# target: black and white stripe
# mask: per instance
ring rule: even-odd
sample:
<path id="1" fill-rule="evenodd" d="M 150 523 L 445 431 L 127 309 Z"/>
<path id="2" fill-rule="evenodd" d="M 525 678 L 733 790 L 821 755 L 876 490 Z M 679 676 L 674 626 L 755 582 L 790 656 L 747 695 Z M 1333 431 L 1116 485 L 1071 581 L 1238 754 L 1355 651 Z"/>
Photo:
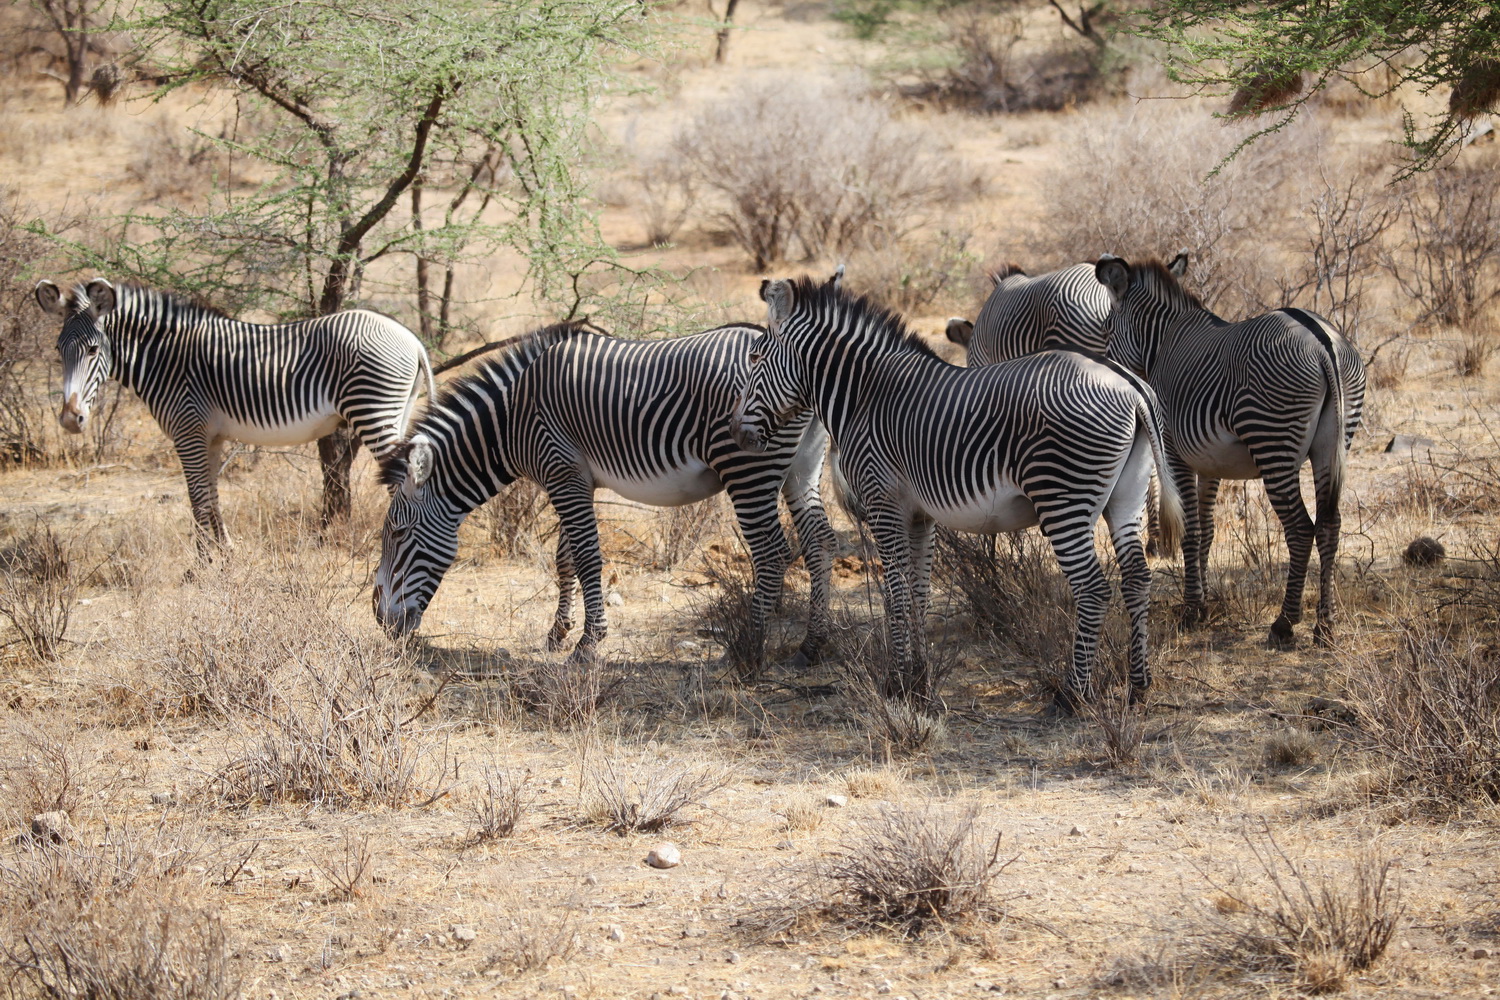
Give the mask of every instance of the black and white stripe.
<path id="1" fill-rule="evenodd" d="M 1111 320 L 1111 355 L 1146 377 L 1161 399 L 1167 427 L 1168 462 L 1188 513 L 1185 537 L 1185 622 L 1196 623 L 1206 614 L 1203 579 L 1213 535 L 1213 506 L 1221 479 L 1261 479 L 1285 533 L 1289 554 L 1288 578 L 1281 612 L 1269 630 L 1273 645 L 1291 644 L 1294 624 L 1300 622 L 1308 561 L 1315 540 L 1320 555 L 1320 589 L 1315 637 L 1326 641 L 1332 633 L 1334 571 L 1340 530 L 1339 504 L 1349 443 L 1361 420 L 1365 385 L 1364 368 L 1356 350 L 1326 320 L 1304 310 L 1287 308 L 1233 324 L 1220 319 L 1178 284 L 1187 259 L 1180 254 L 1169 268 L 1157 263 L 1134 266 L 1108 254 L 1096 264 L 1097 278 L 1116 301 Z M 1307 461 L 1312 461 L 1317 519 L 1310 518 L 1302 496 L 1298 472 Z"/>
<path id="2" fill-rule="evenodd" d="M 1076 598 L 1078 621 L 1068 683 L 1073 697 L 1087 697 L 1110 588 L 1094 546 L 1094 525 L 1102 513 L 1110 525 L 1133 631 L 1129 657 L 1132 686 L 1137 693 L 1148 687 L 1147 624 L 1150 578 L 1138 531 L 1147 482 L 1162 445 L 1154 396 L 1145 384 L 1110 361 L 1075 351 L 1047 351 L 984 368 L 957 368 L 942 361 L 908 331 L 901 319 L 864 299 L 801 279 L 763 284 L 771 331 L 755 345 L 750 378 L 737 409 L 736 434 L 752 448 L 809 405 L 839 448 L 841 470 L 859 515 L 868 521 L 882 560 L 888 625 L 900 676 L 891 679 L 888 692 L 923 702 L 932 696 L 920 644 L 929 592 L 934 524 L 981 534 L 1039 526 L 1052 545 Z M 1175 495 L 1164 490 L 1164 525 L 1171 534 L 1181 523 Z"/>
<path id="3" fill-rule="evenodd" d="M 1051 348 L 1074 348 L 1104 355 L 1108 345 L 1108 321 L 1112 303 L 1107 291 L 1099 285 L 1091 262 L 1032 277 L 1012 263 L 990 274 L 994 287 L 973 324 L 963 319 L 950 319 L 947 329 L 948 339 L 967 348 L 969 367 L 979 367 Z"/>
<path id="4" fill-rule="evenodd" d="M 457 527 L 471 510 L 515 478 L 531 478 L 546 490 L 561 522 L 558 552 L 559 604 L 547 645 L 560 648 L 571 628 L 575 580 L 582 583 L 585 621 L 575 655 L 589 657 L 606 634 L 601 557 L 593 495 L 601 486 L 645 505 L 677 506 L 727 491 L 751 555 L 755 578 L 751 636 L 731 654 L 750 667 L 760 660 L 765 618 L 777 600 L 792 553 L 780 523 L 777 496 L 785 496 L 812 578 L 812 618 L 799 655 L 814 660 L 827 634 L 826 607 L 834 539 L 818 491 L 826 434 L 803 408 L 760 454 L 746 453 L 729 435 L 730 411 L 747 375 L 748 345 L 764 332 L 759 326 L 730 325 L 687 337 L 656 340 L 622 340 L 576 330 L 556 335 L 543 349 L 517 348 L 446 391 L 418 423 L 409 442 L 385 466 L 385 481 L 395 487 L 376 581 L 375 616 L 393 632 L 414 630 L 457 551 Z"/>
<path id="5" fill-rule="evenodd" d="M 427 352 L 413 333 L 392 318 L 359 309 L 292 323 L 265 325 L 238 320 L 161 291 L 96 279 L 65 296 L 53 282 L 39 282 L 35 296 L 43 309 L 64 321 L 57 344 L 64 366 L 62 425 L 73 433 L 83 431 L 104 380 L 114 378 L 135 391 L 173 442 L 185 474 L 200 547 L 227 541 L 216 492 L 222 442 L 227 440 L 266 445 L 295 445 L 318 439 L 346 423 L 378 459 L 396 446 L 404 435 L 419 389 L 434 386 Z"/>

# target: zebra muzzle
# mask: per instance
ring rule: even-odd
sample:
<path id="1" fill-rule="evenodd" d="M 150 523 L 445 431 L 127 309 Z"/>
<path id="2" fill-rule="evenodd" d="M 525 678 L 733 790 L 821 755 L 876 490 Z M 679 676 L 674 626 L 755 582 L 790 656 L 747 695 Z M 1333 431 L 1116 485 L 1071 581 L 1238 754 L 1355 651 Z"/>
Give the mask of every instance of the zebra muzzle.
<path id="1" fill-rule="evenodd" d="M 83 407 L 78 393 L 73 393 L 67 399 L 59 415 L 59 422 L 64 429 L 72 433 L 81 433 L 88 416 L 87 410 Z"/>

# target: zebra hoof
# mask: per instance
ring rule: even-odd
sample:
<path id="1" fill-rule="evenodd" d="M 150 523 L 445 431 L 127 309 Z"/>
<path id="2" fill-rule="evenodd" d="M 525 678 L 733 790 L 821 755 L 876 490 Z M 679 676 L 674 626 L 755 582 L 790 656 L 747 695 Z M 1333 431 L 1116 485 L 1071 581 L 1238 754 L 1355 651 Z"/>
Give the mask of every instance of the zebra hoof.
<path id="1" fill-rule="evenodd" d="M 565 646 L 568 633 L 571 628 L 571 623 L 565 627 L 561 626 L 555 628 L 549 632 L 546 638 L 546 648 L 548 652 L 558 652 Z"/>
<path id="2" fill-rule="evenodd" d="M 1077 716 L 1084 704 L 1085 700 L 1084 696 L 1070 687 L 1059 688 L 1055 694 L 1051 703 L 1047 715 L 1056 718 L 1071 718 Z"/>
<path id="3" fill-rule="evenodd" d="M 1327 648 L 1333 646 L 1333 632 L 1331 624 L 1325 620 L 1320 620 L 1316 622 L 1313 631 L 1313 638 L 1315 643 L 1321 647 Z"/>
<path id="4" fill-rule="evenodd" d="M 788 670 L 800 673 L 820 662 L 820 650 L 815 646 L 810 647 L 806 643 L 785 661 L 784 666 Z"/>
<path id="5" fill-rule="evenodd" d="M 1207 622 L 1207 613 L 1205 605 L 1186 605 L 1183 609 L 1180 621 L 1182 627 L 1187 629 L 1194 628 Z"/>
<path id="6" fill-rule="evenodd" d="M 1295 648 L 1296 642 L 1292 624 L 1282 615 L 1275 620 L 1269 630 L 1267 642 L 1272 649 L 1283 651 L 1288 651 Z"/>

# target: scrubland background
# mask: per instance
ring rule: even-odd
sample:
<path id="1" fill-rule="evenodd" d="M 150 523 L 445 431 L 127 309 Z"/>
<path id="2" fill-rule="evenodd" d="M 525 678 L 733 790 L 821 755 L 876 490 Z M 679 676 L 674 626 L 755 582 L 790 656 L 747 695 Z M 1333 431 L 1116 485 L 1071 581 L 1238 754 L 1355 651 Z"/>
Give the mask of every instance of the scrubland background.
<path id="1" fill-rule="evenodd" d="M 1143 713 L 1113 697 L 1076 720 L 1041 715 L 1070 643 L 1067 590 L 1039 537 L 944 543 L 930 632 L 947 712 L 929 719 L 891 709 L 871 691 L 881 634 L 877 583 L 865 539 L 836 507 L 838 641 L 824 666 L 740 684 L 722 664 L 721 640 L 740 622 L 749 565 L 723 502 L 657 512 L 600 494 L 612 631 L 598 671 L 581 674 L 541 649 L 553 605 L 554 518 L 524 483 L 474 514 L 417 642 L 395 647 L 376 629 L 368 604 L 384 506 L 368 455 L 358 459 L 353 519 L 320 534 L 315 449 L 233 449 L 220 484 L 233 553 L 195 565 L 184 485 L 167 441 L 131 395 L 115 393 L 89 436 L 66 439 L 55 424 L 59 375 L 51 329 L 29 298 L 37 277 L 76 278 L 56 244 L 19 227 L 35 218 L 78 242 L 120 237 L 111 220 L 133 209 L 205 199 L 223 164 L 194 131 L 213 133 L 230 105 L 208 88 L 149 102 L 127 83 L 113 101 L 63 106 L 60 53 L 23 6 L 8 7 L 0 110 L 0 706 L 0 982 L 22 997 L 787 996 L 1471 996 L 1494 992 L 1500 775 L 1500 546 L 1494 296 L 1500 288 L 1500 175 L 1483 141 L 1443 169 L 1390 185 L 1401 106 L 1338 88 L 1212 175 L 1245 132 L 1212 119 L 1215 103 L 1177 95 L 1144 48 L 1095 49 L 1042 5 L 1005 18 L 958 7 L 862 40 L 864 8 L 744 0 L 722 63 L 708 13 L 685 7 L 673 56 L 628 67 L 641 92 L 616 95 L 597 117 L 591 172 L 604 234 L 632 266 L 661 268 L 667 282 L 620 290 L 603 322 L 621 336 L 652 336 L 760 316 L 759 278 L 848 266 L 848 285 L 892 304 L 938 347 L 945 318 L 977 312 L 987 269 L 1012 260 L 1034 273 L 1112 252 L 1134 259 L 1192 252 L 1191 286 L 1226 318 L 1293 303 L 1324 313 L 1353 338 L 1371 365 L 1365 427 L 1353 442 L 1339 574 L 1342 618 L 1333 648 L 1264 649 L 1286 572 L 1282 535 L 1258 484 L 1225 484 L 1205 629 L 1177 632 L 1180 566 L 1156 560 L 1155 688 Z M 516 297 L 521 263 L 502 254 L 455 267 L 453 325 L 434 346 L 439 357 L 551 320 L 547 307 Z M 418 326 L 409 275 L 397 267 L 370 277 L 360 299 Z M 774 627 L 777 656 L 792 650 L 805 616 L 806 573 L 798 565 Z M 1439 539 L 1448 557 L 1433 567 L 1402 558 L 1417 537 Z M 663 838 L 681 848 L 681 866 L 656 871 L 642 859 Z M 1119 609 L 1105 650 L 1110 673 L 1124 660 Z M 1388 453 L 1395 434 L 1428 440 Z"/>

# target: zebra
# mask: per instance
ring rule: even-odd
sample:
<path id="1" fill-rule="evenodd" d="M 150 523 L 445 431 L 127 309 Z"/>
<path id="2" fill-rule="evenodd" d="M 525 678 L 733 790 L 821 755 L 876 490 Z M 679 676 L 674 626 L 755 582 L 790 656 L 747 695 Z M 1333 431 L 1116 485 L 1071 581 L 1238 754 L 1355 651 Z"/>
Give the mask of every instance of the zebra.
<path id="1" fill-rule="evenodd" d="M 1112 303 L 1107 291 L 1099 286 L 1092 263 L 1083 263 L 1032 278 L 1016 264 L 1008 264 L 989 275 L 993 288 L 974 323 L 960 317 L 948 320 L 946 338 L 967 349 L 969 367 L 979 367 L 1049 348 L 1070 347 L 1105 355 L 1108 344 L 1107 324 Z"/>
<path id="2" fill-rule="evenodd" d="M 1187 511 L 1184 541 L 1184 625 L 1195 625 L 1207 616 L 1203 582 L 1214 532 L 1213 511 L 1221 479 L 1261 479 L 1284 531 L 1290 556 L 1283 606 L 1269 630 L 1269 644 L 1284 649 L 1294 643 L 1293 628 L 1302 619 L 1302 600 L 1311 549 L 1316 539 L 1320 561 L 1320 588 L 1314 638 L 1325 643 L 1332 636 L 1334 571 L 1339 541 L 1339 506 L 1349 445 L 1361 422 L 1365 384 L 1364 365 L 1352 345 L 1322 317 L 1298 308 L 1285 308 L 1239 322 L 1225 322 L 1179 285 L 1188 262 L 1185 252 L 1168 264 L 1133 265 L 1107 254 L 1096 263 L 1096 277 L 1116 302 L 1111 317 L 1111 355 L 1147 379 L 1160 396 L 1167 426 L 1168 466 Z M 1317 519 L 1309 517 L 1300 486 L 1300 468 L 1312 460 Z"/>
<path id="3" fill-rule="evenodd" d="M 681 338 L 626 341 L 564 325 L 539 331 L 446 388 L 413 429 L 411 437 L 383 461 L 382 480 L 394 491 L 385 523 L 373 598 L 376 619 L 393 635 L 413 632 L 457 552 L 457 529 L 468 513 L 508 483 L 523 476 L 544 487 L 560 521 L 557 555 L 558 605 L 546 642 L 549 651 L 561 650 L 571 629 L 575 583 L 582 582 L 585 624 L 571 659 L 589 661 L 608 631 L 601 585 L 602 563 L 593 495 L 600 486 L 649 506 L 678 506 L 727 491 L 751 556 L 755 582 L 749 634 L 728 654 L 748 674 L 760 664 L 766 616 L 777 601 L 792 553 L 781 526 L 777 496 L 785 496 L 812 580 L 809 630 L 792 662 L 815 662 L 828 633 L 827 598 L 835 538 L 821 502 L 819 480 L 827 435 L 809 412 L 794 415 L 760 454 L 743 452 L 729 437 L 730 410 L 747 374 L 748 345 L 765 331 L 756 325 L 732 324 Z"/>
<path id="4" fill-rule="evenodd" d="M 63 362 L 61 425 L 69 432 L 82 433 L 105 379 L 113 378 L 135 391 L 175 446 L 186 479 L 200 555 L 228 543 L 216 489 L 224 440 L 263 445 L 294 445 L 318 439 L 326 473 L 322 519 L 326 527 L 340 507 L 324 438 L 346 423 L 378 459 L 401 441 L 421 387 L 432 397 L 434 382 L 428 353 L 414 334 L 394 319 L 368 311 L 352 310 L 296 322 L 266 325 L 233 319 L 214 309 L 159 290 L 96 278 L 66 296 L 53 281 L 40 281 L 34 291 L 42 310 L 63 320 L 57 346 Z"/>
<path id="5" fill-rule="evenodd" d="M 1152 462 L 1163 460 L 1160 424 L 1154 395 L 1146 384 L 1106 358 L 1074 350 L 1050 350 L 984 368 L 959 368 L 942 361 L 894 315 L 867 299 L 801 278 L 763 282 L 761 295 L 768 305 L 769 332 L 755 340 L 749 360 L 750 376 L 735 408 L 734 434 L 748 451 L 763 447 L 790 420 L 810 407 L 838 448 L 840 470 L 853 512 L 870 526 L 884 569 L 884 594 L 895 676 L 887 677 L 885 693 L 920 705 L 932 701 L 931 680 L 921 652 L 922 627 L 929 598 L 934 524 L 975 533 L 1013 532 L 1037 523 L 1053 547 L 1076 599 L 1077 624 L 1067 685 L 1058 702 L 1065 710 L 1090 697 L 1098 636 L 1111 593 L 1094 545 L 1094 526 L 1102 512 L 1111 528 L 1132 628 L 1129 661 L 1131 691 L 1137 698 L 1150 684 L 1147 641 L 1150 576 L 1138 530 Z M 1163 488 L 1163 533 L 1174 537 L 1182 523 L 1176 493 Z"/>

